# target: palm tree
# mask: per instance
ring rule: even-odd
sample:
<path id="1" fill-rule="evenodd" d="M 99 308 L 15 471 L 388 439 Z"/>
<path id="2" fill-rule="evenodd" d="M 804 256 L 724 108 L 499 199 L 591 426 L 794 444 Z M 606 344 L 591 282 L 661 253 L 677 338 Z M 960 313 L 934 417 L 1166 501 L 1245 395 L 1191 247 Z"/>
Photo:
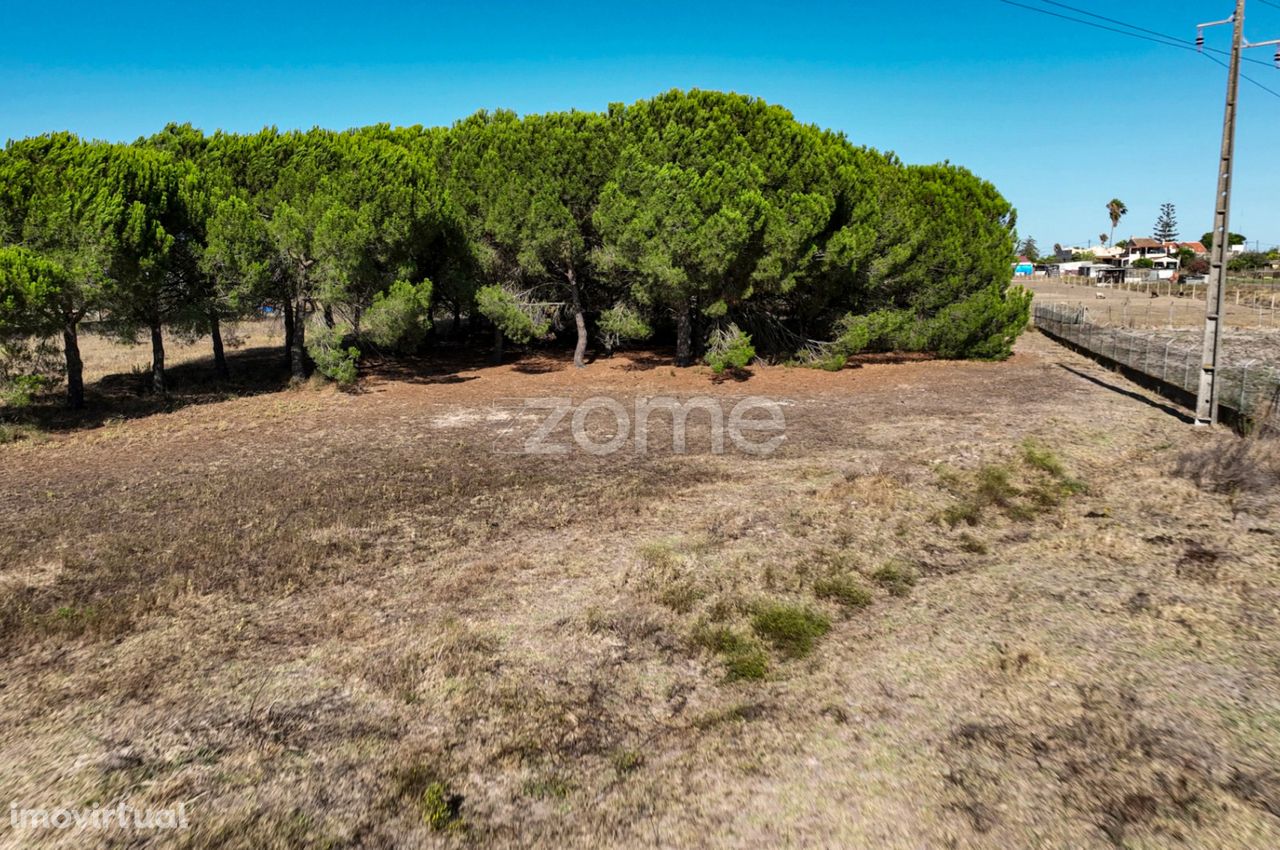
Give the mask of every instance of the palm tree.
<path id="1" fill-rule="evenodd" d="M 1128 211 L 1125 203 L 1117 198 L 1113 198 L 1107 205 L 1107 208 L 1112 226 L 1111 235 L 1111 241 L 1114 241 L 1114 236 L 1115 230 L 1121 219 Z"/>
<path id="2" fill-rule="evenodd" d="M 1099 240 L 1101 245 L 1105 247 L 1108 241 L 1108 236 L 1104 233 L 1099 234 Z"/>

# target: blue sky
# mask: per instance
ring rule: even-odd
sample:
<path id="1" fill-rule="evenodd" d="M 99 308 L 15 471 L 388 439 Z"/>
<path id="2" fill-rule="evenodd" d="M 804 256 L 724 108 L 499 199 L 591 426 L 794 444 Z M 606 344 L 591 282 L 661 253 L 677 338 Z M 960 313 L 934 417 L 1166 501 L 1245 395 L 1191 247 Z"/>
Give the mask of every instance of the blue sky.
<path id="1" fill-rule="evenodd" d="M 1116 237 L 1149 233 L 1162 201 L 1176 203 L 1183 239 L 1209 230 L 1226 71 L 1202 56 L 1064 22 L 993 1 L 873 3 L 652 3 L 474 2 L 462 4 L 278 2 L 226 0 L 202 10 L 190 3 L 97 2 L 5 5 L 6 48 L 0 58 L 0 137 L 15 138 L 63 128 L 94 138 L 133 139 L 175 119 L 213 130 L 252 131 L 265 125 L 339 128 L 377 122 L 443 124 L 482 108 L 508 107 L 523 113 L 570 108 L 603 109 L 611 100 L 628 102 L 674 87 L 734 90 L 788 106 L 802 121 L 845 131 L 854 142 L 896 152 L 909 163 L 951 160 L 993 181 L 1019 209 L 1021 234 L 1035 236 L 1042 246 L 1091 240 L 1109 227 L 1104 206 L 1115 195 L 1131 209 Z M 1266 244 L 1280 243 L 1279 98 L 1243 82 L 1233 229 Z M 1196 22 L 1229 16 L 1231 0 L 1183 2 L 1068 0 L 1071 5 L 1192 40 Z M 1280 8 L 1250 0 L 1247 33 L 1255 40 L 1280 36 Z M 1280 71 L 1252 64 L 1246 73 L 1280 92 Z M 1207 32 L 1210 46 L 1228 47 L 1226 27 Z M 1254 58 L 1270 61 L 1271 52 L 1256 49 Z"/>

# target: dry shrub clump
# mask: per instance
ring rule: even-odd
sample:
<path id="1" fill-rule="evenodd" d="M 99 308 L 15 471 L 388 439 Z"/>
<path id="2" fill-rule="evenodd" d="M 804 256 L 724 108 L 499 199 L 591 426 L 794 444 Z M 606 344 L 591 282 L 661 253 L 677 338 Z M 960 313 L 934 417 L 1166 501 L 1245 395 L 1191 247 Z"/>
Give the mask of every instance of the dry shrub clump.
<path id="1" fill-rule="evenodd" d="M 1181 454 L 1174 472 L 1195 482 L 1198 488 L 1227 496 L 1236 515 L 1265 515 L 1280 502 L 1280 398 L 1265 415 L 1258 417 L 1248 435 L 1242 438 L 1218 433 L 1204 446 Z"/>
<path id="2" fill-rule="evenodd" d="M 1259 431 L 1255 436 L 1241 438 L 1229 435 L 1219 437 L 1203 447 L 1184 453 L 1177 462 L 1176 473 L 1191 480 L 1200 488 L 1228 496 L 1236 513 L 1263 514 L 1275 508 L 1280 499 L 1280 435 Z"/>

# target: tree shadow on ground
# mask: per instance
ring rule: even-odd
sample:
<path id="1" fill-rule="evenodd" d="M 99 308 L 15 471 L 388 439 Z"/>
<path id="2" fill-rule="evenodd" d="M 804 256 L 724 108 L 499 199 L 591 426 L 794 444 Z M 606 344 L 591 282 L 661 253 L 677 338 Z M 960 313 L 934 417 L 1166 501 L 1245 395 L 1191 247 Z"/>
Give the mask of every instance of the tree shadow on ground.
<path id="1" fill-rule="evenodd" d="M 657 349 L 653 350 L 618 352 L 613 356 L 630 361 L 621 368 L 625 371 L 649 371 L 663 367 L 675 368 L 675 354 L 674 350 Z"/>
<path id="2" fill-rule="evenodd" d="M 711 382 L 718 385 L 731 382 L 740 383 L 748 381 L 754 375 L 750 369 L 742 368 L 727 368 L 719 373 L 713 373 L 711 377 Z"/>
<path id="3" fill-rule="evenodd" d="M 65 404 L 65 391 L 41 395 L 27 407 L 4 411 L 3 419 L 9 423 L 34 427 L 47 432 L 70 432 L 100 427 L 107 422 L 141 418 L 159 413 L 171 412 L 193 405 L 213 403 L 239 397 L 278 392 L 288 387 L 291 373 L 279 346 L 264 346 L 226 353 L 229 377 L 224 379 L 217 376 L 211 356 L 166 368 L 167 393 L 158 396 L 151 390 L 151 370 L 107 375 L 85 387 L 85 408 L 71 411 Z"/>
<path id="4" fill-rule="evenodd" d="M 421 384 L 454 384 L 475 380 L 480 375 L 466 374 L 497 368 L 508 367 L 521 374 L 543 374 L 572 368 L 572 354 L 545 350 L 532 350 L 510 347 L 505 351 L 501 363 L 495 363 L 491 349 L 484 347 L 468 347 L 452 344 L 440 344 L 422 354 L 366 357 L 361 362 L 361 377 L 387 381 Z"/>
<path id="5" fill-rule="evenodd" d="M 360 374 L 362 379 L 369 378 L 392 382 L 419 384 L 456 384 L 474 380 L 478 375 L 465 375 L 459 373 L 472 372 L 493 366 L 491 358 L 483 352 L 452 351 L 441 354 L 433 354 L 366 358 L 361 361 Z"/>

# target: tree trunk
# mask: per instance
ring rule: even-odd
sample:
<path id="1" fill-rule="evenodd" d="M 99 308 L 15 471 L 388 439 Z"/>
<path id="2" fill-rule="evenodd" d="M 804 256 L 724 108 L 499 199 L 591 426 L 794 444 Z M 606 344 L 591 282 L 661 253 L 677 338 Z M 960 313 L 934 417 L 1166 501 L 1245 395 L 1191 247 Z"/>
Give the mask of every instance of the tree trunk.
<path id="1" fill-rule="evenodd" d="M 495 365 L 500 365 L 503 359 L 504 341 L 504 337 L 501 328 L 495 325 L 494 330 L 494 343 L 492 355 L 492 360 Z"/>
<path id="2" fill-rule="evenodd" d="M 226 379 L 230 376 L 226 360 L 223 342 L 220 330 L 220 322 L 216 313 L 210 313 L 210 331 L 214 358 L 215 372 L 219 378 Z"/>
<path id="3" fill-rule="evenodd" d="M 63 331 L 64 343 L 64 350 L 67 373 L 68 393 L 67 401 L 70 408 L 76 410 L 82 409 L 84 404 L 83 365 L 78 344 L 78 335 L 77 322 L 69 321 L 65 326 Z"/>
<path id="4" fill-rule="evenodd" d="M 293 345 L 293 341 L 295 333 L 295 318 L 291 299 L 286 299 L 283 304 L 283 315 L 285 340 L 284 345 L 284 358 L 287 364 L 291 362 Z"/>
<path id="5" fill-rule="evenodd" d="M 157 321 L 152 324 L 150 329 L 152 349 L 152 388 L 156 394 L 161 395 L 166 392 L 165 369 L 165 355 L 161 324 Z"/>
<path id="6" fill-rule="evenodd" d="M 294 320 L 294 328 L 291 341 L 290 358 L 291 378 L 298 381 L 306 379 L 305 319 L 305 303 L 304 299 L 298 299 L 293 308 Z"/>
<path id="7" fill-rule="evenodd" d="M 572 267 L 567 272 L 567 276 L 571 298 L 571 307 L 576 325 L 577 337 L 573 361 L 575 368 L 585 368 L 585 356 L 588 340 L 587 329 L 581 299 L 581 294 Z"/>
<path id="8" fill-rule="evenodd" d="M 323 318 L 327 327 L 330 329 L 334 328 L 336 323 L 331 305 L 326 304 L 323 309 Z"/>
<path id="9" fill-rule="evenodd" d="M 676 365 L 683 367 L 690 366 L 693 361 L 692 338 L 692 322 L 691 305 L 687 299 L 677 306 L 677 340 Z"/>
<path id="10" fill-rule="evenodd" d="M 452 323 L 450 335 L 452 339 L 456 340 L 462 338 L 461 309 L 460 302 L 455 300 L 452 304 Z"/>

